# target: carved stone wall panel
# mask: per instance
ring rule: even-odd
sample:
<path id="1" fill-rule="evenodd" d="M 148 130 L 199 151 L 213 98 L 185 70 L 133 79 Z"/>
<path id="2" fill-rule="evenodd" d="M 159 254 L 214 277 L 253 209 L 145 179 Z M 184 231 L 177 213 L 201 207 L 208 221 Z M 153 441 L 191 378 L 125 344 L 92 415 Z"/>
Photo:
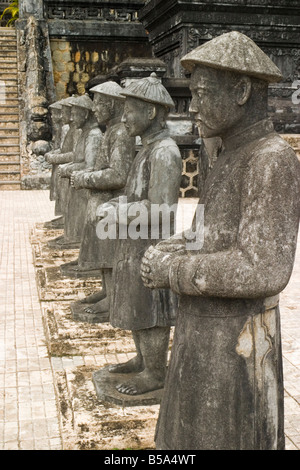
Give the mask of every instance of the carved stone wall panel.
<path id="1" fill-rule="evenodd" d="M 275 0 L 271 2 L 255 0 L 228 0 L 212 2 L 208 0 L 201 1 L 149 0 L 139 12 L 139 18 L 149 33 L 149 40 L 155 55 L 167 64 L 167 76 L 181 79 L 186 76 L 186 71 L 180 66 L 180 58 L 193 49 L 219 35 L 235 30 L 245 34 L 256 42 L 276 64 L 283 73 L 283 81 L 275 87 L 270 87 L 270 93 L 269 112 L 277 130 L 282 133 L 300 133 L 300 108 L 293 98 L 295 91 L 295 83 L 300 82 L 300 3 L 296 0 Z"/>

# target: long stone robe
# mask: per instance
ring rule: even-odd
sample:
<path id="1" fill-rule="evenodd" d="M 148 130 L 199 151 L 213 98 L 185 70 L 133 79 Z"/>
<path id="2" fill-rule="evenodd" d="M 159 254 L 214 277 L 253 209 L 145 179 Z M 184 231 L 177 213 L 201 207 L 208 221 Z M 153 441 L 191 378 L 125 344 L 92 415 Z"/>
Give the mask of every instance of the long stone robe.
<path id="1" fill-rule="evenodd" d="M 175 255 L 170 264 L 169 278 L 171 290 L 179 295 L 179 307 L 169 368 L 156 431 L 156 445 L 158 449 L 257 450 L 284 449 L 283 414 L 283 382 L 278 294 L 286 287 L 293 268 L 300 211 L 300 166 L 292 148 L 274 132 L 272 124 L 266 119 L 225 141 L 225 146 L 207 180 L 201 201 L 204 206 L 204 242 L 202 248 Z M 176 243 L 186 243 L 184 235 Z M 169 243 L 170 247 L 175 241 L 171 239 L 164 246 Z M 201 231 L 195 219 L 194 226 Z"/>
<path id="2" fill-rule="evenodd" d="M 70 177 L 73 171 L 87 170 L 95 168 L 94 167 L 103 135 L 96 121 L 92 117 L 83 125 L 80 137 L 77 142 L 74 152 L 74 160 L 64 166 L 64 171 L 67 177 Z M 76 189 L 69 185 L 64 214 L 65 218 L 64 231 L 64 237 L 65 241 L 76 242 L 80 242 L 82 237 L 89 193 L 87 189 Z"/>
<path id="3" fill-rule="evenodd" d="M 53 120 L 52 125 L 53 130 L 52 141 L 52 148 L 50 153 L 54 152 L 59 153 L 62 146 L 65 136 L 69 128 L 69 125 L 62 126 L 60 120 L 57 121 Z M 57 165 L 52 165 L 52 169 L 50 183 L 50 200 L 55 202 L 56 196 L 56 181 L 57 177 L 56 175 L 57 169 Z"/>
<path id="4" fill-rule="evenodd" d="M 112 268 L 115 246 L 115 240 L 102 240 L 97 237 L 96 230 L 98 219 L 96 214 L 98 206 L 123 193 L 129 171 L 135 155 L 135 138 L 129 137 L 123 123 L 118 118 L 111 121 L 107 127 L 101 142 L 93 171 L 88 176 L 89 181 L 88 202 L 78 262 L 79 267 L 85 269 L 91 269 Z"/>
<path id="5" fill-rule="evenodd" d="M 67 199 L 68 191 L 70 183 L 68 179 L 59 177 L 57 171 L 59 163 L 60 164 L 72 162 L 74 158 L 74 152 L 79 138 L 81 134 L 81 129 L 77 129 L 72 125 L 70 125 L 63 140 L 62 146 L 60 152 L 55 153 L 55 159 L 53 163 L 54 175 L 56 179 L 56 190 L 55 211 L 55 215 L 63 215 L 65 210 L 65 206 Z"/>
<path id="6" fill-rule="evenodd" d="M 110 312 L 110 323 L 115 327 L 130 330 L 136 330 L 160 326 L 170 326 L 174 324 L 177 306 L 177 297 L 168 290 L 163 289 L 152 291 L 144 287 L 140 275 L 140 265 L 144 253 L 149 246 L 157 243 L 159 239 L 151 239 L 150 225 L 152 220 L 149 217 L 147 229 L 148 235 L 147 239 L 133 239 L 127 238 L 117 240 L 113 269 L 113 280 L 114 290 L 112 294 L 112 302 Z M 179 149 L 174 141 L 168 136 L 168 132 L 164 131 L 149 137 L 146 143 L 136 157 L 129 174 L 124 194 L 128 203 L 128 212 L 131 204 L 140 203 L 143 211 L 143 206 L 149 210 L 152 204 L 167 204 L 171 206 L 178 202 L 182 169 L 182 161 Z"/>

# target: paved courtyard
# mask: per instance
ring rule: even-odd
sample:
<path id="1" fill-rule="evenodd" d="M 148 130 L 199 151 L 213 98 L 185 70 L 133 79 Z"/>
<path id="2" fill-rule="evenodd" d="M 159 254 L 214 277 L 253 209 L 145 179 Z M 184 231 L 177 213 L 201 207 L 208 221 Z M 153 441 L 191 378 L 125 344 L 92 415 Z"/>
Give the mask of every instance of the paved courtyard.
<path id="1" fill-rule="evenodd" d="M 90 365 L 96 359 L 92 356 L 49 357 L 43 328 L 41 307 L 38 296 L 30 239 L 30 233 L 35 224 L 49 220 L 54 217 L 54 204 L 49 200 L 49 191 L 0 191 L 0 198 L 0 376 L 0 450 L 62 450 L 63 446 L 58 403 L 56 398 L 53 374 L 58 369 L 64 370 L 75 365 Z M 299 241 L 295 267 L 289 284 L 281 296 L 282 337 L 283 347 L 285 392 L 285 415 L 286 449 L 291 450 L 300 450 L 300 239 Z M 187 212 L 191 214 L 193 207 L 187 200 Z"/>

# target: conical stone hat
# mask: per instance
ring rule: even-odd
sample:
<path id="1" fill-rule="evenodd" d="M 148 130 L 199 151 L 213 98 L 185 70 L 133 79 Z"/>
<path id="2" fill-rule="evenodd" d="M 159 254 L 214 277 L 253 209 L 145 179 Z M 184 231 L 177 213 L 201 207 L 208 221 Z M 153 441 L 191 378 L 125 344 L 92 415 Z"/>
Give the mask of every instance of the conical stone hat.
<path id="1" fill-rule="evenodd" d="M 147 102 L 164 105 L 171 108 L 176 107 L 171 97 L 165 87 L 163 86 L 155 73 L 152 73 L 149 77 L 134 81 L 123 90 L 122 94 L 125 96 L 140 99 Z"/>
<path id="2" fill-rule="evenodd" d="M 71 101 L 74 97 L 75 96 L 71 96 L 57 101 L 48 106 L 50 107 L 48 108 L 61 109 L 62 106 L 67 106 L 71 107 Z"/>
<path id="3" fill-rule="evenodd" d="M 98 93 L 115 98 L 124 100 L 125 98 L 120 94 L 123 90 L 123 88 L 115 82 L 111 81 L 108 81 L 91 88 L 89 91 L 94 93 Z"/>
<path id="4" fill-rule="evenodd" d="M 72 105 L 73 105 L 90 110 L 92 109 L 93 102 L 92 101 L 87 94 L 84 95 L 76 97 L 71 97 L 70 101 L 68 102 Z"/>
<path id="5" fill-rule="evenodd" d="M 49 105 L 49 108 L 52 109 L 58 109 L 58 110 L 62 109 L 62 106 L 60 102 L 62 100 L 58 100 L 60 101 L 57 101 Z"/>
<path id="6" fill-rule="evenodd" d="M 75 96 L 70 96 L 72 97 L 68 97 L 64 99 L 63 99 L 59 102 L 61 106 L 66 106 L 70 107 L 72 106 L 71 102 L 74 97 Z"/>
<path id="7" fill-rule="evenodd" d="M 227 33 L 223 34 L 213 39 L 193 50 L 181 59 L 181 65 L 191 72 L 195 65 L 202 65 L 218 69 L 227 70 L 244 74 L 251 76 L 270 82 L 279 82 L 283 78 L 281 72 L 271 59 L 247 36 L 237 31 Z"/>

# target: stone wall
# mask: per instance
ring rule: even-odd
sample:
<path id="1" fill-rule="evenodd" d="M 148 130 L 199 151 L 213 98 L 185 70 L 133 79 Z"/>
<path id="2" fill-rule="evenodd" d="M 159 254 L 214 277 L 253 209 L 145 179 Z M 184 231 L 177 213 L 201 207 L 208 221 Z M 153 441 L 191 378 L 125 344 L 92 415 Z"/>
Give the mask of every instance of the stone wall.
<path id="1" fill-rule="evenodd" d="M 255 41 L 258 45 L 276 64 L 282 72 L 284 77 L 282 82 L 270 88 L 270 106 L 269 111 L 277 131 L 281 133 L 300 133 L 300 109 L 299 104 L 293 102 L 292 98 L 298 83 L 300 84 L 300 5 L 299 0 L 235 0 L 212 1 L 208 0 L 197 1 L 189 0 L 148 0 L 139 13 L 139 18 L 149 33 L 149 39 L 155 55 L 167 64 L 167 77 L 182 78 L 186 77 L 186 71 L 180 66 L 180 58 L 195 48 L 216 36 L 235 30 L 245 34 Z"/>
<path id="2" fill-rule="evenodd" d="M 106 75 L 113 68 L 129 57 L 145 57 L 149 56 L 149 46 L 144 44 L 133 44 L 129 42 L 114 41 L 113 44 L 103 40 L 95 41 L 56 39 L 50 40 L 55 88 L 57 100 L 74 94 L 83 94 L 87 83 L 93 78 L 99 75 Z"/>

